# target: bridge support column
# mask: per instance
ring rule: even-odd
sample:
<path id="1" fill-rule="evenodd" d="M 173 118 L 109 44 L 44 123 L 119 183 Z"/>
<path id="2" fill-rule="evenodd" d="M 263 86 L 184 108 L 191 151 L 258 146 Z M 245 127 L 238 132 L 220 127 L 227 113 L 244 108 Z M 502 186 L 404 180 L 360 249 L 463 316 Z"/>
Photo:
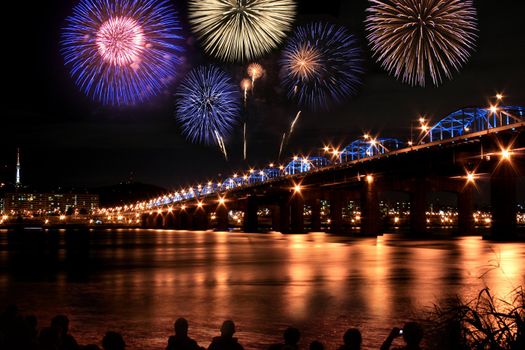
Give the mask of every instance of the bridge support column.
<path id="1" fill-rule="evenodd" d="M 229 227 L 228 216 L 228 210 L 225 205 L 223 205 L 219 204 L 216 209 L 215 214 L 217 223 L 216 228 L 217 231 L 228 231 Z"/>
<path id="2" fill-rule="evenodd" d="M 468 182 L 465 187 L 462 191 L 458 193 L 458 222 L 459 234 L 470 234 L 474 232 L 474 221 L 473 217 L 474 207 L 474 184 Z"/>
<path id="3" fill-rule="evenodd" d="M 416 235 L 423 235 L 427 233 L 427 220 L 426 216 L 427 200 L 427 190 L 426 181 L 423 179 L 417 179 L 414 183 L 410 197 L 410 226 L 411 230 L 410 233 Z"/>
<path id="4" fill-rule="evenodd" d="M 271 207 L 272 225 L 272 230 L 275 231 L 279 231 L 281 230 L 280 223 L 280 206 L 278 205 L 274 205 Z"/>
<path id="5" fill-rule="evenodd" d="M 498 240 L 509 240 L 516 237 L 516 216 L 517 214 L 516 175 L 514 170 L 509 162 L 504 160 L 499 165 L 491 177 L 491 197 L 492 219 L 492 233 L 491 238 Z"/>
<path id="6" fill-rule="evenodd" d="M 208 214 L 206 208 L 201 207 L 197 207 L 194 212 L 193 215 L 193 220 L 192 229 L 195 230 L 207 230 L 209 227 L 209 221 Z"/>
<path id="7" fill-rule="evenodd" d="M 279 208 L 279 223 L 280 229 L 279 227 L 280 232 L 284 233 L 288 233 L 290 230 L 290 213 L 291 209 L 290 202 L 290 196 L 286 196 L 280 199 Z"/>
<path id="8" fill-rule="evenodd" d="M 322 231 L 321 230 L 321 203 L 320 199 L 315 199 L 311 201 L 311 231 L 316 232 Z"/>
<path id="9" fill-rule="evenodd" d="M 188 209 L 181 209 L 180 213 L 181 221 L 181 229 L 184 230 L 191 230 L 193 225 L 193 214 L 188 211 Z"/>
<path id="10" fill-rule="evenodd" d="M 342 209 L 343 209 L 344 202 L 342 194 L 338 191 L 332 191 L 330 194 L 330 232 L 335 233 L 342 233 L 343 223 Z"/>
<path id="11" fill-rule="evenodd" d="M 257 213 L 258 209 L 257 197 L 253 195 L 247 196 L 246 204 L 246 208 L 244 214 L 244 231 L 252 233 L 258 231 L 258 217 Z"/>
<path id="12" fill-rule="evenodd" d="M 380 212 L 378 196 L 377 184 L 374 183 L 374 179 L 370 177 L 364 182 L 361 194 L 361 234 L 376 235 L 380 233 L 381 226 L 380 219 Z"/>
<path id="13" fill-rule="evenodd" d="M 304 200 L 300 193 L 296 193 L 291 199 L 290 207 L 291 211 L 291 222 L 290 233 L 304 233 Z"/>

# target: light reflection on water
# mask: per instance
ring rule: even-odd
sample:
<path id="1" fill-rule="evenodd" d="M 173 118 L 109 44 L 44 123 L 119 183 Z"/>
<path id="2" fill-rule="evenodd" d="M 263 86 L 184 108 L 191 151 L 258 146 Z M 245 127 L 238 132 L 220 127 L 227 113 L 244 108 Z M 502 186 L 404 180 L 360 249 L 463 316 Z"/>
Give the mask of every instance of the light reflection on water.
<path id="1" fill-rule="evenodd" d="M 359 327 L 362 331 L 366 349 L 378 348 L 391 327 L 401 325 L 418 311 L 447 296 L 458 294 L 466 298 L 474 298 L 486 284 L 499 296 L 504 296 L 523 282 L 525 275 L 525 243 L 496 243 L 483 241 L 478 237 L 465 237 L 447 240 L 406 240 L 395 234 L 360 239 L 317 233 L 305 235 L 258 234 L 138 230 L 97 233 L 92 237 L 89 257 L 66 260 L 67 253 L 62 247 L 56 255 L 24 254 L 6 251 L 6 233 L 0 233 L 0 303 L 15 302 L 26 312 L 36 314 L 44 327 L 55 313 L 67 313 L 72 321 L 72 332 L 81 343 L 98 342 L 107 329 L 122 331 L 131 349 L 163 349 L 173 320 L 182 315 L 190 320 L 190 332 L 203 346 L 207 346 L 224 318 L 233 318 L 238 325 L 238 336 L 247 349 L 261 349 L 278 340 L 285 325 L 295 325 L 303 331 L 302 345 L 305 349 L 311 340 L 318 339 L 326 343 L 328 349 L 335 349 L 347 327 Z"/>

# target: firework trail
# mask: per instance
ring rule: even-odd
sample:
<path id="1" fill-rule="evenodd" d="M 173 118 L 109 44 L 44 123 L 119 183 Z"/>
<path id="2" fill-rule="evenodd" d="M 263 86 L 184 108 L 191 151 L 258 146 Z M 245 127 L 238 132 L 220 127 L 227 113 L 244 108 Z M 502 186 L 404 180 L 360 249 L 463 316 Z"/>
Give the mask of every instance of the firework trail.
<path id="1" fill-rule="evenodd" d="M 247 124 L 245 121 L 243 131 L 243 152 L 244 160 L 248 159 L 247 158 Z"/>
<path id="2" fill-rule="evenodd" d="M 476 11 L 471 0 L 370 0 L 371 5 L 367 10 L 366 29 L 368 33 L 367 37 L 374 56 L 384 69 L 397 78 L 411 85 L 425 86 L 429 75 L 433 84 L 437 86 L 442 82 L 444 78 L 451 79 L 454 71 L 458 71 L 468 60 L 474 48 L 477 35 L 477 26 Z"/>
<path id="3" fill-rule="evenodd" d="M 233 127 L 238 124 L 240 111 L 239 94 L 238 89 L 227 74 L 215 66 L 201 66 L 192 70 L 182 82 L 177 92 L 176 115 L 178 120 L 181 124 L 183 133 L 191 142 L 210 144 L 222 142 L 225 136 L 229 135 Z"/>
<path id="4" fill-rule="evenodd" d="M 223 154 L 225 158 L 226 162 L 228 160 L 228 156 L 226 148 L 223 137 L 218 134 L 217 130 L 214 130 L 217 141 L 219 148 Z"/>
<path id="5" fill-rule="evenodd" d="M 72 15 L 68 17 L 62 33 L 61 48 L 65 64 L 78 87 L 88 96 L 101 104 L 120 106 L 141 103 L 164 91 L 176 75 L 182 49 L 180 45 L 181 39 L 181 28 L 174 10 L 167 0 L 138 0 L 134 1 L 122 0 L 81 0 L 74 6 Z"/>
<path id="6" fill-rule="evenodd" d="M 243 91 L 244 106 L 246 107 L 248 90 L 250 90 L 252 87 L 252 83 L 250 79 L 243 79 L 240 84 L 241 88 Z"/>
<path id="7" fill-rule="evenodd" d="M 290 137 L 293 132 L 295 124 L 296 124 L 300 117 L 301 113 L 301 111 L 297 111 L 299 112 L 296 115 L 296 116 L 292 122 L 290 127 L 289 136 Z"/>
<path id="8" fill-rule="evenodd" d="M 286 138 L 286 133 L 283 133 L 281 141 L 279 150 L 279 154 L 278 159 L 280 160 L 282 154 L 283 148 L 284 150 L 284 145 Z"/>
<path id="9" fill-rule="evenodd" d="M 245 61 L 259 57 L 269 52 L 278 46 L 291 28 L 296 12 L 296 5 L 294 0 L 190 0 L 188 6 L 189 20 L 194 32 L 200 40 L 206 52 L 212 56 L 225 61 Z"/>
<path id="10" fill-rule="evenodd" d="M 332 104 L 340 103 L 357 92 L 360 82 L 360 77 L 363 72 L 361 53 L 354 36 L 348 32 L 346 28 L 320 22 L 315 22 L 298 27 L 284 48 L 280 62 L 282 70 L 281 80 L 284 87 L 288 92 L 288 97 L 297 100 L 299 105 L 315 110 L 326 109 Z"/>

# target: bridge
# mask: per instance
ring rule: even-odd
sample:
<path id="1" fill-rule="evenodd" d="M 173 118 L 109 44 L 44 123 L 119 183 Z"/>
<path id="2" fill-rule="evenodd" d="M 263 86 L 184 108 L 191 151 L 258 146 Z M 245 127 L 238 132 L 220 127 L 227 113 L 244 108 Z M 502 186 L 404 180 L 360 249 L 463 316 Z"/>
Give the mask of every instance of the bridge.
<path id="1" fill-rule="evenodd" d="M 468 233 L 474 230 L 474 192 L 480 181 L 489 181 L 491 190 L 491 237 L 495 239 L 513 239 L 516 233 L 517 197 L 516 190 L 517 179 L 524 167 L 525 141 L 525 107 L 492 105 L 488 108 L 473 107 L 460 109 L 432 125 L 422 117 L 419 121 L 418 135 L 405 142 L 392 138 L 377 137 L 367 134 L 342 149 L 326 146 L 314 155 L 296 156 L 283 164 L 271 163 L 264 167 L 234 174 L 227 178 L 196 185 L 143 202 L 139 202 L 119 207 L 100 209 L 96 215 L 100 220 L 133 226 L 195 230 L 209 229 L 226 230 L 232 228 L 232 211 L 239 212 L 242 220 L 235 216 L 247 232 L 256 232 L 260 229 L 261 209 L 270 214 L 269 228 L 276 231 L 294 233 L 322 230 L 321 214 L 328 215 L 326 230 L 339 233 L 343 228 L 343 212 L 350 201 L 359 203 L 360 234 L 377 235 L 382 229 L 378 195 L 385 191 L 406 193 L 410 199 L 410 232 L 415 235 L 425 235 L 428 229 L 427 212 L 428 197 L 430 192 L 448 192 L 456 195 L 458 205 L 457 222 L 460 232 Z"/>

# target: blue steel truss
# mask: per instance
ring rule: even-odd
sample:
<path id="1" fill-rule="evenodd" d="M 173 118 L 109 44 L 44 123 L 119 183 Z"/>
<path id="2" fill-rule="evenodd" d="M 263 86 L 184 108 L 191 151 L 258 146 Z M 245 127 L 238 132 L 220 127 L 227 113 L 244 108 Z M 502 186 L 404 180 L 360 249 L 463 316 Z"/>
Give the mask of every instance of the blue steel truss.
<path id="1" fill-rule="evenodd" d="M 430 141 L 442 140 L 459 136 L 466 134 L 490 129 L 515 123 L 523 120 L 525 116 L 525 108 L 517 106 L 504 106 L 493 109 L 487 108 L 465 108 L 454 112 L 442 119 L 431 128 L 428 133 Z"/>
<path id="2" fill-rule="evenodd" d="M 226 179 L 221 183 L 208 182 L 207 185 L 186 188 L 176 192 L 150 200 L 146 204 L 147 208 L 159 207 L 190 199 L 208 195 L 222 191 L 228 191 L 240 186 L 262 183 L 271 179 L 283 176 L 304 173 L 312 170 L 330 165 L 330 161 L 324 157 L 294 157 L 284 168 L 271 166 L 260 170 L 252 170 L 248 173 L 241 176 L 235 175 Z M 428 136 L 431 142 L 455 137 L 525 121 L 525 107 L 515 106 L 502 106 L 489 108 L 465 108 L 450 114 L 431 127 L 421 140 L 423 140 Z M 343 149 L 340 155 L 340 162 L 347 162 L 387 153 L 405 147 L 404 143 L 394 138 L 369 138 L 356 140 Z"/>
<path id="3" fill-rule="evenodd" d="M 286 166 L 284 170 L 284 175 L 292 175 L 307 172 L 315 168 L 326 166 L 330 164 L 329 160 L 323 157 L 294 157 Z"/>
<path id="4" fill-rule="evenodd" d="M 388 153 L 388 152 L 399 149 L 404 147 L 404 144 L 400 141 L 396 139 L 392 138 L 378 138 L 376 139 L 359 139 L 354 141 L 346 147 L 343 150 L 340 155 L 341 162 L 347 162 L 360 159 L 371 157 L 380 154 Z"/>

